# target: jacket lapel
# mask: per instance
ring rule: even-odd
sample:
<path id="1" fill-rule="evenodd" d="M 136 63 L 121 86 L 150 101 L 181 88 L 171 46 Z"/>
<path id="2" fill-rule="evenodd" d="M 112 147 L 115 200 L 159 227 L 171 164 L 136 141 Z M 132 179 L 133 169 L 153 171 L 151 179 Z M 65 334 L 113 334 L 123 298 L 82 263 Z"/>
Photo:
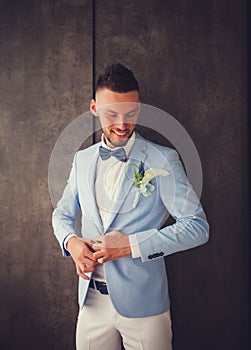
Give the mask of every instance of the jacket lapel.
<path id="1" fill-rule="evenodd" d="M 97 167 L 97 163 L 99 155 L 98 149 L 99 145 L 98 143 L 97 146 L 94 150 L 89 160 L 89 169 L 87 169 L 88 183 L 90 198 L 90 207 L 91 215 L 90 215 L 94 221 L 97 227 L 101 234 L 103 233 L 103 225 L 102 220 L 100 216 L 98 207 L 96 199 L 95 188 L 96 171 Z M 91 203 L 93 203 L 92 207 Z"/>

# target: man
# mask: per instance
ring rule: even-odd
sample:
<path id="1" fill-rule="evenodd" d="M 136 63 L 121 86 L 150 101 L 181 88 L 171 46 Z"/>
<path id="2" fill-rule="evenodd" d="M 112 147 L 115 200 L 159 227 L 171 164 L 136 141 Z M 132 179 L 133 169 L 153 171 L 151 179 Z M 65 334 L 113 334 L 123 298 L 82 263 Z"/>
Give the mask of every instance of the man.
<path id="1" fill-rule="evenodd" d="M 68 182 L 62 197 L 53 213 L 53 225 L 56 236 L 62 248 L 63 254 L 73 258 L 79 278 L 79 301 L 80 309 L 77 326 L 76 341 L 78 350 L 117 350 L 121 348 L 121 340 L 125 349 L 168 350 L 172 348 L 172 337 L 169 299 L 164 256 L 203 244 L 208 241 L 208 225 L 203 209 L 187 179 L 176 151 L 153 143 L 143 138 L 134 131 L 140 111 L 139 86 L 132 72 L 119 63 L 108 66 L 98 78 L 95 98 L 90 103 L 91 112 L 99 119 L 103 133 L 101 142 L 76 153 Z M 74 222 L 79 207 L 82 213 L 82 238 L 78 237 L 74 229 Z M 176 221 L 173 225 L 162 227 L 169 212 Z"/>

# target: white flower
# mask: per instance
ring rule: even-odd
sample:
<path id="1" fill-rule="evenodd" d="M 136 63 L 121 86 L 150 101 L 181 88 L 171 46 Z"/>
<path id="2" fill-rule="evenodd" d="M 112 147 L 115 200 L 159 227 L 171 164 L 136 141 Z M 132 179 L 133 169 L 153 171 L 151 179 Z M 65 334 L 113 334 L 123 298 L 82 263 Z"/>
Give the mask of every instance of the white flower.
<path id="1" fill-rule="evenodd" d="M 135 197 L 133 204 L 134 209 L 137 205 L 139 201 L 141 193 L 144 197 L 148 197 L 151 195 L 155 188 L 156 187 L 149 182 L 157 176 L 165 176 L 170 175 L 168 171 L 162 169 L 150 168 L 149 169 L 145 171 L 144 168 L 144 163 L 142 162 L 141 161 L 138 170 L 137 169 L 136 171 L 137 167 L 135 164 L 129 164 L 129 166 L 132 166 L 134 171 L 133 191 L 136 192 Z"/>

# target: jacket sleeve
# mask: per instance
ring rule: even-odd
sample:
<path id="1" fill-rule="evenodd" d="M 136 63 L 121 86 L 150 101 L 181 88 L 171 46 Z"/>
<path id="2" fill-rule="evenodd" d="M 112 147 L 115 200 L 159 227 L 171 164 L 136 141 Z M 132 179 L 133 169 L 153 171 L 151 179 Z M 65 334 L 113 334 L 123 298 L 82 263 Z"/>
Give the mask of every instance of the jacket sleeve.
<path id="1" fill-rule="evenodd" d="M 73 162 L 72 167 L 68 181 L 63 193 L 62 197 L 54 210 L 52 216 L 52 224 L 54 231 L 54 233 L 61 247 L 63 255 L 70 256 L 69 252 L 64 248 L 64 241 L 67 236 L 71 234 L 77 235 L 74 226 L 77 213 L 80 207 L 78 195 L 77 184 L 77 154 L 76 152 Z"/>
<path id="2" fill-rule="evenodd" d="M 206 216 L 197 196 L 187 178 L 177 152 L 171 149 L 166 156 L 167 162 L 166 170 L 170 172 L 170 176 L 162 177 L 158 179 L 160 194 L 163 203 L 168 211 L 174 219 L 175 223 L 160 229 L 152 229 L 136 233 L 136 238 L 140 252 L 142 262 L 150 261 L 151 259 L 160 258 L 164 256 L 172 254 L 176 252 L 189 249 L 203 244 L 207 242 L 209 237 L 209 227 Z"/>

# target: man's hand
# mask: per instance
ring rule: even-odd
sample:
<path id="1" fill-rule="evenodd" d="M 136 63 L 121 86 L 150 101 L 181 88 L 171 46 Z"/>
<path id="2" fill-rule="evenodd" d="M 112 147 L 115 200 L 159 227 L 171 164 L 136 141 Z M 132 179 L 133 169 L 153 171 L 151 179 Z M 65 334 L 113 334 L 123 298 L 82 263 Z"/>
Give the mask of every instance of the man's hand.
<path id="1" fill-rule="evenodd" d="M 88 272 L 92 272 L 94 271 L 97 264 L 93 255 L 92 245 L 93 243 L 92 241 L 77 237 L 71 237 L 67 243 L 66 247 L 70 254 L 76 266 L 76 271 L 78 275 L 87 280 L 90 278 L 86 275 L 84 273 Z"/>
<path id="2" fill-rule="evenodd" d="M 97 236 L 96 239 L 97 243 L 92 244 L 92 247 L 95 252 L 93 256 L 98 263 L 104 263 L 109 260 L 116 260 L 131 254 L 131 250 L 128 236 L 124 234 L 119 231 L 112 231 L 102 236 Z"/>

